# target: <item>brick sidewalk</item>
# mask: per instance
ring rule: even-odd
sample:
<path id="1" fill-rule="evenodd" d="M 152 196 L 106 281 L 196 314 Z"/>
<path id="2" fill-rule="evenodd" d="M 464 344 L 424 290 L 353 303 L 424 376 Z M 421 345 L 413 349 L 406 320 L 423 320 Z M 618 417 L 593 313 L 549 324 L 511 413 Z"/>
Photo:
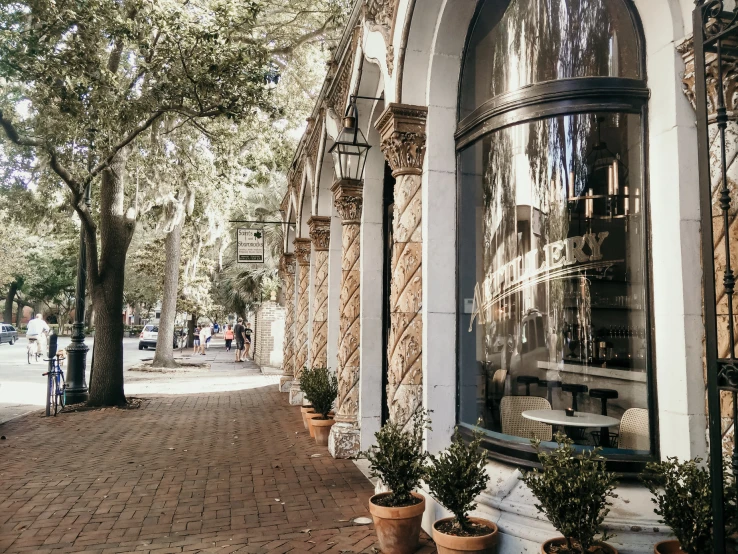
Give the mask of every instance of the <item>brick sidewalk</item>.
<path id="1" fill-rule="evenodd" d="M 97 553 L 144 552 L 159 553 L 184 552 L 377 552 L 373 526 L 353 524 L 352 519 L 368 515 L 367 502 L 373 488 L 351 461 L 332 459 L 325 448 L 317 447 L 303 427 L 298 408 L 288 406 L 286 398 L 273 386 L 223 393 L 149 398 L 141 409 L 125 411 L 113 409 L 65 414 L 46 419 L 33 414 L 0 426 L 0 433 L 8 438 L 0 443 L 0 552 L 80 552 Z M 433 552 L 427 543 L 422 552 Z"/>

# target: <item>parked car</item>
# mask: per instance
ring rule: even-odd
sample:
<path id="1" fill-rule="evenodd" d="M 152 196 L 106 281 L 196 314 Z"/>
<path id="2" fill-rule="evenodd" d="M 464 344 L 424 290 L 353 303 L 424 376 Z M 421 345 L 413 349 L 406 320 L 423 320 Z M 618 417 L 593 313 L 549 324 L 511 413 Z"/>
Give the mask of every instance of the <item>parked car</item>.
<path id="1" fill-rule="evenodd" d="M 139 350 L 147 349 L 149 347 L 155 348 L 157 341 L 159 328 L 158 325 L 149 324 L 144 327 L 139 336 Z M 178 342 L 176 332 L 176 330 L 173 337 L 173 347 L 178 349 Z"/>
<path id="2" fill-rule="evenodd" d="M 18 337 L 18 333 L 16 329 L 12 325 L 6 324 L 0 324 L 0 343 L 6 342 L 12 345 L 17 341 Z"/>

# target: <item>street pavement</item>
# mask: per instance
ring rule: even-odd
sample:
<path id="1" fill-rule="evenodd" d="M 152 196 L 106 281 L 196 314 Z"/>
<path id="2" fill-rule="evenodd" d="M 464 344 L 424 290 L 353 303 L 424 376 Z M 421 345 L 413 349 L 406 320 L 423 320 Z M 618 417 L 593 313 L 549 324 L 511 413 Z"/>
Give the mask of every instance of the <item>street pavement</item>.
<path id="1" fill-rule="evenodd" d="M 223 340 L 216 337 L 212 341 L 212 348 L 208 350 L 206 356 L 192 356 L 192 349 L 175 352 L 175 358 L 185 363 L 203 363 L 214 364 L 212 374 L 189 370 L 176 371 L 164 373 L 136 372 L 127 370 L 154 356 L 154 349 L 138 350 L 138 338 L 127 338 L 123 339 L 125 380 L 125 391 L 127 395 L 151 394 L 180 394 L 196 392 L 235 390 L 249 384 L 238 377 L 235 380 L 218 369 L 223 362 L 235 359 L 235 353 L 225 353 Z M 47 369 L 47 363 L 42 361 L 27 364 L 27 339 L 21 337 L 14 345 L 0 344 L 0 423 L 7 421 L 24 414 L 44 409 L 46 398 L 46 378 L 41 376 Z M 94 338 L 87 338 L 86 343 L 90 349 L 87 356 L 87 381 L 89 386 L 89 374 L 91 366 Z M 64 348 L 71 342 L 70 337 L 58 337 L 58 348 Z"/>
<path id="2" fill-rule="evenodd" d="M 289 405 L 286 394 L 277 392 L 278 375 L 265 375 L 251 362 L 238 364 L 216 343 L 206 356 L 189 357 L 189 361 L 205 361 L 208 366 L 163 373 L 126 372 L 126 394 L 142 397 L 140 409 L 106 409 L 64 413 L 47 418 L 31 413 L 0 425 L 0 503 L 0 553 L 173 553 L 180 552 L 227 553 L 236 552 L 275 553 L 293 552 L 378 553 L 374 529 L 368 518 L 368 501 L 374 487 L 350 460 L 333 460 L 326 448 L 317 446 L 304 428 L 298 407 Z M 432 544 L 425 535 L 420 552 L 434 552 Z"/>

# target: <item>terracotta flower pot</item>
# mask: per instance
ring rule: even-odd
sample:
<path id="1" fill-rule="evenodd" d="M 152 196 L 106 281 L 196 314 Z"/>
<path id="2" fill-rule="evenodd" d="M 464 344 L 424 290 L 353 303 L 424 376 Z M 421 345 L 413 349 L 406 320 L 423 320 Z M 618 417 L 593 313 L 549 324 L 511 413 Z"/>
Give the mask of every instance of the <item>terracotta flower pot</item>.
<path id="1" fill-rule="evenodd" d="M 309 406 L 303 406 L 300 408 L 303 421 L 305 429 L 309 429 L 308 423 L 306 418 L 306 414 L 309 413 L 313 412 L 314 410 L 312 406 L 308 405 Z"/>
<path id="2" fill-rule="evenodd" d="M 417 504 L 404 507 L 386 507 L 375 504 L 375 500 L 387 496 L 392 493 L 381 493 L 370 498 L 369 509 L 373 519 L 380 549 L 383 554 L 412 554 L 418 546 L 422 517 L 426 505 L 424 496 L 416 493 L 411 494 L 422 501 Z"/>
<path id="3" fill-rule="evenodd" d="M 322 415 L 321 417 L 313 418 L 311 422 L 317 446 L 328 446 L 328 441 L 332 425 L 336 422 L 332 418 L 322 419 Z"/>
<path id="4" fill-rule="evenodd" d="M 678 540 L 669 540 L 658 543 L 654 547 L 654 554 L 684 554 L 684 552 L 681 548 Z"/>
<path id="5" fill-rule="evenodd" d="M 309 412 L 305 414 L 305 417 L 308 425 L 308 429 L 311 437 L 315 437 L 314 430 L 311 423 L 312 419 L 319 417 L 321 417 L 321 414 L 313 412 Z"/>
<path id="6" fill-rule="evenodd" d="M 558 538 L 551 539 L 545 542 L 541 547 L 541 554 L 550 554 L 549 547 L 555 545 L 565 545 L 567 540 L 563 537 L 556 537 Z M 618 554 L 617 550 L 609 544 L 601 542 L 597 542 L 596 545 L 600 547 L 603 553 L 610 554 Z"/>
<path id="7" fill-rule="evenodd" d="M 452 535 L 441 532 L 436 528 L 440 524 L 451 520 L 454 518 L 447 518 L 436 521 L 433 526 L 433 539 L 435 543 L 439 554 L 452 554 L 473 552 L 484 553 L 489 553 L 496 552 L 496 548 L 499 536 L 498 529 L 494 523 L 484 519 L 472 517 L 468 519 L 473 523 L 484 525 L 494 530 L 488 534 L 479 536 L 465 537 Z"/>

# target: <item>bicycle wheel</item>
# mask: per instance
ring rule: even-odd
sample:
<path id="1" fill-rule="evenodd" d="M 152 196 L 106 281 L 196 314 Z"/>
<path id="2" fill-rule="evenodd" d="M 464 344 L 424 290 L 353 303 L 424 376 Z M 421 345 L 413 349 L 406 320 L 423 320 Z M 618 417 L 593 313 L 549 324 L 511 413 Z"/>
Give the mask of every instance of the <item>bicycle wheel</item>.
<path id="1" fill-rule="evenodd" d="M 32 356 L 30 346 L 27 349 L 27 359 L 29 366 L 31 363 L 31 358 Z"/>
<path id="2" fill-rule="evenodd" d="M 57 393 L 60 410 L 65 407 L 65 389 L 66 385 L 64 381 L 62 374 L 60 373 L 57 377 Z"/>
<path id="3" fill-rule="evenodd" d="M 56 383 L 52 384 L 53 396 L 53 415 L 56 416 L 58 411 L 58 397 Z"/>

